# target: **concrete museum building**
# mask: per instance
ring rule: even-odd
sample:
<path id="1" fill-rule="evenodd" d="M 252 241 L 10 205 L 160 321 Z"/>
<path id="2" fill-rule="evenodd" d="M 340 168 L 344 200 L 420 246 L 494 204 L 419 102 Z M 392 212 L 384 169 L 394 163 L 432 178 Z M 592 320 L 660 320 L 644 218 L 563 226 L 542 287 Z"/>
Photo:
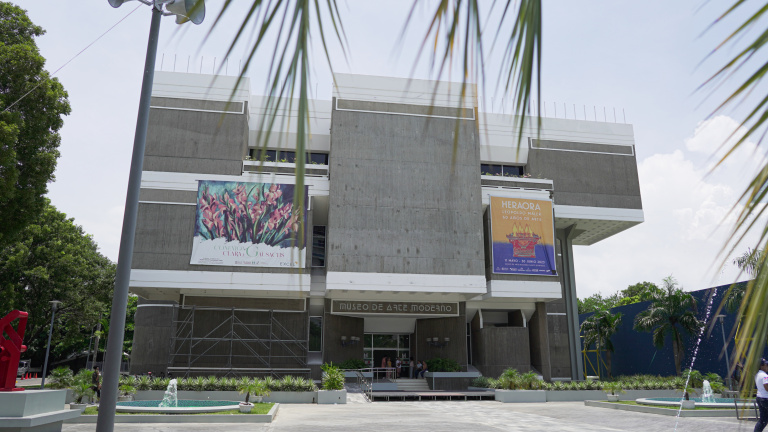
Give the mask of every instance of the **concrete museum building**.
<path id="1" fill-rule="evenodd" d="M 332 100 L 312 100 L 308 155 L 295 155 L 296 113 L 286 109 L 270 128 L 266 151 L 259 150 L 267 99 L 252 94 L 246 79 L 234 93 L 235 77 L 156 72 L 143 172 L 130 289 L 141 298 L 136 314 L 131 372 L 175 375 L 301 375 L 319 377 L 321 363 L 360 359 L 371 367 L 380 366 L 382 358 L 454 359 L 465 369 L 496 377 L 505 367 L 537 371 L 545 378 L 582 378 L 573 253 L 573 245 L 590 246 L 643 221 L 632 125 L 542 117 L 540 131 L 527 126 L 519 146 L 513 116 L 479 112 L 474 93 L 461 102 L 459 83 L 336 74 Z M 298 188 L 294 172 L 296 157 L 307 157 L 305 187 Z"/>

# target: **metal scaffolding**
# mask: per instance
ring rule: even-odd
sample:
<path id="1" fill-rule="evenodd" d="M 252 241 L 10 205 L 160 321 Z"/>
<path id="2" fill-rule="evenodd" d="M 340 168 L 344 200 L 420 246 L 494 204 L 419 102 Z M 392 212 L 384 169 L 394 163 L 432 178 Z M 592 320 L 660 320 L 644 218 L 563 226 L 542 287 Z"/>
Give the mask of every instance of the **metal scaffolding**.
<path id="1" fill-rule="evenodd" d="M 308 333 L 295 336 L 279 318 L 286 313 L 306 313 L 302 311 L 284 311 L 186 306 L 176 305 L 174 313 L 174 327 L 167 370 L 175 376 L 193 376 L 210 374 L 227 376 L 262 375 L 280 376 L 287 375 L 310 375 L 310 370 L 307 365 Z"/>

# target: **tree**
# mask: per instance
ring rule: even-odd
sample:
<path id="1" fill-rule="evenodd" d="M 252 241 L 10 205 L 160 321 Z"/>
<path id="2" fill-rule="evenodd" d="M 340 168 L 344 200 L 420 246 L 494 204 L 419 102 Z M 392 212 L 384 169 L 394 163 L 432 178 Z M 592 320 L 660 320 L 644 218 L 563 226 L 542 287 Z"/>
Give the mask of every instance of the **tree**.
<path id="1" fill-rule="evenodd" d="M 0 2 L 0 222 L 0 247 L 10 244 L 23 228 L 38 216 L 46 205 L 44 196 L 47 191 L 47 183 L 53 180 L 60 140 L 58 132 L 63 124 L 62 116 L 69 114 L 70 108 L 66 93 L 61 84 L 44 69 L 45 59 L 41 56 L 33 38 L 44 34 L 44 30 L 30 21 L 23 9 L 6 2 Z"/>
<path id="2" fill-rule="evenodd" d="M 601 293 L 596 293 L 584 299 L 578 299 L 578 313 L 580 314 L 594 312 L 602 310 L 607 310 L 617 306 L 620 298 L 617 292 L 610 296 L 603 297 Z"/>
<path id="3" fill-rule="evenodd" d="M 702 324 L 696 317 L 696 310 L 697 304 L 695 298 L 678 287 L 676 281 L 671 275 L 664 279 L 663 293 L 654 293 L 650 307 L 635 317 L 634 327 L 635 331 L 653 332 L 653 343 L 658 350 L 664 347 L 667 336 L 671 336 L 676 374 L 681 375 L 681 364 L 684 353 L 683 332 L 694 336 L 700 329 Z"/>
<path id="4" fill-rule="evenodd" d="M 52 310 L 49 303 L 52 299 L 62 301 L 56 313 L 51 349 L 51 360 L 86 350 L 89 336 L 101 313 L 108 313 L 114 282 L 115 264 L 98 252 L 96 242 L 63 213 L 56 210 L 46 199 L 43 212 L 21 232 L 14 244 L 0 249 L 0 314 L 4 315 L 14 308 L 30 312 L 24 342 L 28 347 L 27 356 L 36 364 L 41 364 L 45 353 Z"/>
<path id="5" fill-rule="evenodd" d="M 593 345 L 600 351 L 606 350 L 606 363 L 608 378 L 612 378 L 612 354 L 615 350 L 611 340 L 612 336 L 617 332 L 623 315 L 620 313 L 613 314 L 607 310 L 599 310 L 589 317 L 581 324 L 580 329 L 584 336 L 584 346 L 588 348 Z"/>
<path id="6" fill-rule="evenodd" d="M 746 273 L 753 278 L 757 277 L 758 264 L 763 255 L 763 251 L 758 251 L 748 248 L 748 250 L 740 256 L 733 260 L 733 263 L 738 266 L 741 271 Z M 725 309 L 732 313 L 738 310 L 744 298 L 748 284 L 742 283 L 738 283 L 731 286 L 728 290 L 725 296 Z"/>

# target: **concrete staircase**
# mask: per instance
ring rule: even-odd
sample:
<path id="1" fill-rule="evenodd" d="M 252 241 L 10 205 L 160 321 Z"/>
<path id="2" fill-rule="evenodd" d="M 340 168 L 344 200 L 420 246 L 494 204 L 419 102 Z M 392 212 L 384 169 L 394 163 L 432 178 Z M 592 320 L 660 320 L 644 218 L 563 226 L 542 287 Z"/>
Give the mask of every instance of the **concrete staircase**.
<path id="1" fill-rule="evenodd" d="M 398 379 L 394 380 L 397 385 L 398 391 L 417 392 L 421 392 L 430 391 L 429 387 L 425 379 Z"/>

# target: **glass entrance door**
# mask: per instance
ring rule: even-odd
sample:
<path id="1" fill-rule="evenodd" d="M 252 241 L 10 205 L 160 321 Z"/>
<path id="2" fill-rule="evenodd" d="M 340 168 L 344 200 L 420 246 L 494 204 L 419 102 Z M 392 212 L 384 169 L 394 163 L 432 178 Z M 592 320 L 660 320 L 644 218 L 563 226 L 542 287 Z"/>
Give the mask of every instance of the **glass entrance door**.
<path id="1" fill-rule="evenodd" d="M 410 341 L 410 334 L 392 334 L 366 333 L 364 339 L 364 360 L 367 368 L 378 368 L 383 367 L 382 360 L 386 357 L 390 357 L 393 369 L 396 365 L 396 360 L 400 359 L 402 363 L 401 372 L 401 377 L 409 377 Z"/>

